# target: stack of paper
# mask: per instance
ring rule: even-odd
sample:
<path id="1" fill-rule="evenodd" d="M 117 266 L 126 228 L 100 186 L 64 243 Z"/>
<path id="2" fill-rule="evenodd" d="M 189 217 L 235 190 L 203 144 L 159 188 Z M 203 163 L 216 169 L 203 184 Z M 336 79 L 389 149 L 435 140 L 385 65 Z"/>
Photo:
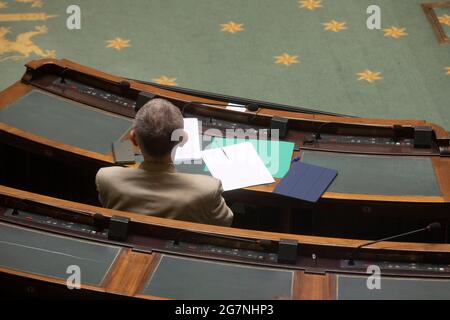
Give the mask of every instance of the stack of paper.
<path id="1" fill-rule="evenodd" d="M 266 167 L 253 146 L 250 142 L 249 142 L 202 151 L 202 157 L 209 170 L 214 177 L 221 180 L 223 188 L 226 191 L 262 184 L 273 183 L 274 179 Z"/>
<path id="2" fill-rule="evenodd" d="M 261 158 L 266 167 L 274 178 L 283 178 L 290 169 L 294 147 L 294 143 L 290 142 L 259 139 L 260 140 L 252 139 L 230 138 L 222 138 L 214 137 L 208 148 L 217 148 L 236 144 L 246 142 L 250 142 L 255 148 L 258 154 Z"/>

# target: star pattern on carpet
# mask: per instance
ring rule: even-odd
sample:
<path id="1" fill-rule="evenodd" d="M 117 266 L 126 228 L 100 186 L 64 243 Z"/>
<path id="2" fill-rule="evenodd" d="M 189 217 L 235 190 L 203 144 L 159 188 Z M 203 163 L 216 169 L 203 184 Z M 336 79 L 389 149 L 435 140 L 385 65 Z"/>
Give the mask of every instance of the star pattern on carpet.
<path id="1" fill-rule="evenodd" d="M 321 3 L 323 2 L 320 0 L 299 0 L 298 3 L 299 1 L 300 8 L 311 10 L 315 10 L 319 8 L 323 7 Z"/>
<path id="2" fill-rule="evenodd" d="M 323 22 L 324 28 L 324 30 L 328 31 L 339 32 L 343 30 L 347 29 L 346 22 L 339 22 L 335 20 L 331 20 L 331 21 L 324 23 Z"/>
<path id="3" fill-rule="evenodd" d="M 448 67 L 443 68 L 446 70 L 446 75 L 450 75 L 450 66 Z"/>
<path id="4" fill-rule="evenodd" d="M 440 23 L 445 25 L 450 26 L 450 15 L 446 14 L 443 15 L 438 17 L 438 19 Z"/>
<path id="5" fill-rule="evenodd" d="M 366 81 L 371 84 L 378 80 L 379 80 L 383 79 L 380 72 L 375 72 L 367 69 L 362 72 L 356 74 L 359 76 L 358 80 L 362 81 Z"/>
<path id="6" fill-rule="evenodd" d="M 162 85 L 175 86 L 177 85 L 176 80 L 178 78 L 172 77 L 168 77 L 163 75 L 156 79 L 153 79 L 153 81 L 157 83 Z"/>
<path id="7" fill-rule="evenodd" d="M 227 32 L 233 34 L 235 33 L 244 31 L 243 24 L 244 23 L 236 23 L 232 21 L 231 21 L 224 24 L 221 24 L 222 29 L 219 31 L 223 32 Z"/>
<path id="8" fill-rule="evenodd" d="M 0 2 L 0 9 L 3 9 L 8 7 L 8 3 L 1 1 Z"/>
<path id="9" fill-rule="evenodd" d="M 402 37 L 407 35 L 406 30 L 406 28 L 400 28 L 393 26 L 392 27 L 384 29 L 384 36 L 393 38 L 398 39 Z"/>
<path id="10" fill-rule="evenodd" d="M 282 64 L 288 66 L 299 63 L 297 55 L 290 55 L 286 53 L 283 53 L 283 54 L 276 56 L 274 56 L 275 62 L 277 64 Z"/>
<path id="11" fill-rule="evenodd" d="M 123 39 L 119 37 L 109 40 L 106 40 L 107 44 L 106 48 L 113 48 L 117 50 L 121 50 L 124 48 L 131 47 L 130 40 Z"/>

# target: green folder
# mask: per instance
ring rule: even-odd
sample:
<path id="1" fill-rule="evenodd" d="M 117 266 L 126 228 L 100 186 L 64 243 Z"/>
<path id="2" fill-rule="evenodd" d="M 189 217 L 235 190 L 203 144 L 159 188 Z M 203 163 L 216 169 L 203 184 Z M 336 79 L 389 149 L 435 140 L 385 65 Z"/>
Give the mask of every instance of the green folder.
<path id="1" fill-rule="evenodd" d="M 210 149 L 223 147 L 245 142 L 251 142 L 267 168 L 274 178 L 283 178 L 290 168 L 294 147 L 294 143 L 281 141 L 262 140 L 233 138 L 221 138 L 213 137 L 210 145 L 205 149 Z M 205 166 L 205 171 L 209 171 L 208 170 Z"/>

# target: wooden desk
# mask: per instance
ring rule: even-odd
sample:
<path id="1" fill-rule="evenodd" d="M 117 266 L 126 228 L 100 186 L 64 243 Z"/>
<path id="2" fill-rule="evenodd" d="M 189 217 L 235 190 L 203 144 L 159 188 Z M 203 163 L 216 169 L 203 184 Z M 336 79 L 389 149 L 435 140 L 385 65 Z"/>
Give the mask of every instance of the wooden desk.
<path id="1" fill-rule="evenodd" d="M 288 133 L 284 140 L 294 142 L 301 150 L 294 153 L 294 158 L 304 152 L 326 152 L 330 154 L 396 157 L 426 159 L 431 162 L 440 193 L 436 195 L 408 194 L 365 194 L 358 190 L 350 192 L 326 192 L 318 203 L 313 205 L 276 196 L 272 192 L 277 183 L 252 187 L 225 193 L 227 200 L 283 208 L 283 231 L 292 231 L 292 220 L 302 212 L 310 212 L 312 225 L 317 225 L 315 233 L 326 233 L 331 231 L 321 227 L 326 221 L 342 220 L 342 216 L 333 218 L 336 213 L 353 215 L 350 220 L 358 216 L 383 217 L 392 218 L 389 223 L 403 225 L 394 219 L 437 219 L 448 226 L 450 202 L 450 136 L 442 127 L 420 120 L 391 120 L 342 117 L 313 113 L 302 113 L 270 108 L 262 104 L 257 112 L 238 112 L 225 109 L 227 101 L 196 96 L 165 89 L 114 76 L 65 60 L 53 60 L 46 59 L 29 62 L 22 80 L 0 93 L 0 148 L 7 156 L 1 158 L 1 182 L 14 187 L 97 205 L 97 196 L 94 184 L 95 173 L 101 167 L 114 165 L 112 154 L 69 144 L 54 136 L 47 137 L 30 132 L 2 121 L 1 112 L 26 95 L 35 92 L 40 92 L 90 110 L 112 117 L 120 117 L 131 120 L 134 115 L 133 107 L 139 92 L 148 92 L 168 99 L 190 115 L 237 124 L 237 128 L 252 126 L 258 129 L 270 129 L 273 115 L 289 118 Z M 427 149 L 416 148 L 410 143 L 414 137 L 414 126 L 430 126 L 434 133 L 432 147 Z M 340 141 L 349 136 L 359 139 L 378 139 L 376 143 L 352 143 Z M 116 103 L 100 96 L 106 94 L 119 98 L 122 103 Z M 323 139 L 309 142 L 311 135 L 320 131 Z M 95 91 L 97 96 L 86 93 L 87 87 Z M 394 137 L 400 141 L 400 145 L 385 142 L 393 141 Z M 411 170 L 411 180 L 418 173 Z M 214 128 L 205 124 L 204 130 Z M 95 135 L 96 126 L 90 134 Z M 63 73 L 65 82 L 60 81 Z M 109 148 L 105 144 L 101 149 Z"/>
<path id="2" fill-rule="evenodd" d="M 178 293 L 173 296 L 157 296 L 146 294 L 145 288 L 156 273 L 162 257 L 173 257 L 172 265 L 181 259 L 247 269 L 278 271 L 292 276 L 292 285 L 289 296 L 273 296 L 273 299 L 336 299 L 345 297 L 345 292 L 339 290 L 340 278 L 357 277 L 363 279 L 367 276 L 365 267 L 346 268 L 345 261 L 352 249 L 365 241 L 293 235 L 210 226 L 151 217 L 117 211 L 71 202 L 0 186 L 0 224 L 9 226 L 76 241 L 88 242 L 100 246 L 113 246 L 119 248 L 120 252 L 101 283 L 93 285 L 82 284 L 81 290 L 68 290 L 64 278 L 36 274 L 32 270 L 43 261 L 30 260 L 28 270 L 0 267 L 0 288 L 7 288 L 10 295 L 31 297 L 99 298 L 117 299 L 122 298 L 153 299 L 173 299 L 176 295 L 191 296 L 184 287 L 174 282 L 166 284 Z M 401 266 L 383 269 L 383 279 L 401 279 L 414 281 L 441 281 L 442 286 L 447 286 L 450 280 L 450 244 L 383 242 L 361 250 L 361 259 L 355 263 L 380 265 L 382 269 L 389 264 Z M 103 215 L 107 221 L 112 216 L 128 217 L 132 225 L 126 240 L 122 242 L 109 240 L 100 233 L 81 232 L 60 223 L 76 222 L 88 228 L 92 228 L 92 217 L 94 213 Z M 278 241 L 284 238 L 299 241 L 297 263 L 290 265 L 279 263 L 266 257 L 277 256 Z M 35 215 L 33 219 L 21 219 L 20 211 Z M 12 216 L 5 213 L 10 207 L 18 209 L 19 214 Z M 213 291 L 213 295 L 228 298 L 227 291 Z M 223 283 L 234 276 L 217 275 Z M 265 240 L 269 245 L 261 248 L 255 241 Z M 265 256 L 264 260 L 249 257 L 248 253 Z M 263 295 L 270 296 L 272 288 L 267 286 Z M 190 235 L 180 239 L 180 233 L 189 230 Z M 46 223 L 47 219 L 59 222 L 56 224 Z M 32 246 L 39 251 L 40 242 Z M 233 250 L 236 254 L 227 254 L 225 250 Z M 180 240 L 179 245 L 174 245 L 174 239 Z M 2 264 L 10 257 L 5 255 Z M 411 268 L 411 262 L 416 263 L 415 268 Z M 313 253 L 317 259 L 310 259 Z M 248 298 L 252 298 L 250 289 Z M 235 283 L 231 286 L 240 286 Z M 443 271 L 438 270 L 443 266 Z"/>

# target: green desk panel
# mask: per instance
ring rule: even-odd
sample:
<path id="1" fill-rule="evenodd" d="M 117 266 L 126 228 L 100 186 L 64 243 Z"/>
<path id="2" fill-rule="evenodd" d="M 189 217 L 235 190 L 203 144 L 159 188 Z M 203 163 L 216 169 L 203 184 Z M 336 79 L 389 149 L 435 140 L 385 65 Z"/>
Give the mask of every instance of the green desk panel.
<path id="1" fill-rule="evenodd" d="M 111 151 L 111 143 L 120 138 L 132 127 L 132 120 L 96 109 L 74 102 L 34 90 L 18 100 L 14 102 L 4 109 L 0 111 L 0 121 L 9 125 L 30 133 L 70 145 L 87 150 L 102 153 L 107 153 Z"/>
<path id="2" fill-rule="evenodd" d="M 202 299 L 213 300 L 226 299 L 245 300 L 254 299 L 258 300 L 281 299 L 288 299 L 292 297 L 293 278 L 294 272 L 265 268 L 259 268 L 226 263 L 176 257 L 163 255 L 159 264 L 143 290 L 143 294 L 178 299 Z"/>
<path id="3" fill-rule="evenodd" d="M 355 276 L 342 276 L 338 276 L 337 295 L 337 300 L 446 300 L 450 299 L 450 280 L 402 278 L 395 278 L 381 277 L 381 289 L 377 289 L 369 290 L 366 285 L 367 277 Z"/>
<path id="4" fill-rule="evenodd" d="M 6 224 L 0 223 L 0 266 L 4 268 L 65 280 L 70 276 L 66 272 L 68 267 L 72 265 L 79 266 L 81 271 L 81 283 L 91 285 L 100 286 L 120 251 L 120 247 L 105 245 L 51 234 Z"/>
<path id="5" fill-rule="evenodd" d="M 358 155 L 341 154 L 324 152 L 304 151 L 302 154 L 302 162 L 334 169 L 338 170 L 338 175 L 330 186 L 327 191 L 331 192 L 348 193 L 370 194 L 389 195 L 403 195 L 440 196 L 441 192 L 433 168 L 431 159 L 424 157 L 386 156 Z"/>

